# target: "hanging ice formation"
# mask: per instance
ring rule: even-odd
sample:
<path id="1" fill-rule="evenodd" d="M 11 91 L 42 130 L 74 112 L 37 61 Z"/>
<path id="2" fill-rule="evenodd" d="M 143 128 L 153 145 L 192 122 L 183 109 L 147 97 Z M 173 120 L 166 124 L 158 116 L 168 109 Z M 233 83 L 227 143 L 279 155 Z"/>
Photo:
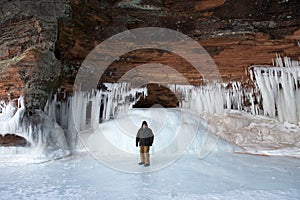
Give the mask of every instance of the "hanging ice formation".
<path id="1" fill-rule="evenodd" d="M 207 113 L 212 114 L 223 114 L 225 109 L 233 109 L 241 111 L 245 111 L 255 115 L 265 115 L 277 119 L 282 122 L 286 121 L 288 122 L 297 124 L 300 120 L 300 67 L 298 61 L 291 61 L 291 59 L 287 57 L 282 58 L 277 56 L 273 67 L 267 66 L 253 66 L 249 67 L 250 77 L 254 84 L 254 87 L 245 87 L 239 82 L 221 83 L 217 82 L 198 87 L 182 85 L 167 85 L 179 98 L 180 102 L 180 107 L 191 109 L 199 114 L 203 114 Z"/>
<path id="2" fill-rule="evenodd" d="M 80 91 L 74 92 L 73 96 L 64 101 L 58 101 L 56 94 L 52 100 L 47 102 L 44 111 L 36 110 L 32 116 L 25 114 L 26 109 L 24 103 L 24 98 L 20 97 L 18 101 L 18 106 L 14 106 L 12 102 L 8 103 L 0 102 L 0 134 L 14 134 L 22 137 L 27 140 L 28 146 L 26 147 L 12 148 L 14 152 L 23 153 L 33 149 L 35 150 L 35 154 L 39 152 L 44 155 L 51 153 L 56 157 L 64 156 L 70 153 L 70 149 L 76 148 L 77 142 L 77 133 L 80 131 L 90 127 L 95 128 L 99 125 L 99 122 L 107 120 L 120 114 L 125 113 L 137 102 L 142 94 L 147 95 L 147 88 L 131 88 L 130 83 L 120 83 L 112 84 L 106 83 L 106 90 L 95 90 L 89 93 Z M 1 150 L 5 156 L 10 148 L 3 147 Z"/>
<path id="3" fill-rule="evenodd" d="M 287 57 L 282 58 L 278 56 L 276 58 L 275 67 L 259 66 L 252 66 L 250 71 L 252 80 L 256 83 L 256 87 L 259 89 L 261 97 L 261 101 L 263 109 L 263 114 L 272 117 L 278 117 L 279 121 L 283 122 L 286 121 L 297 124 L 300 120 L 300 66 L 298 61 L 292 61 Z"/>
<path id="4" fill-rule="evenodd" d="M 180 101 L 180 107 L 192 109 L 199 114 L 203 114 L 207 113 L 212 114 L 223 114 L 225 109 L 232 109 L 249 112 L 253 114 L 258 114 L 259 110 L 253 96 L 253 89 L 249 88 L 244 88 L 240 82 L 236 82 L 224 83 L 215 82 L 205 85 L 196 87 L 192 86 L 178 85 L 168 85 L 169 89 L 173 92 L 179 97 Z"/>
<path id="5" fill-rule="evenodd" d="M 32 153 L 31 150 L 38 154 L 42 154 L 46 155 L 50 152 L 55 152 L 52 157 L 58 156 L 58 150 L 59 152 L 59 156 L 64 156 L 70 153 L 69 152 L 63 130 L 57 123 L 49 119 L 49 118 L 46 114 L 39 110 L 36 110 L 34 115 L 30 116 L 24 114 L 26 110 L 24 103 L 24 97 L 21 96 L 18 100 L 18 104 L 16 107 L 11 101 L 7 105 L 3 102 L 1 103 L 0 124 L 0 134 L 3 135 L 10 134 L 14 134 L 22 137 L 26 139 L 28 146 L 26 147 L 8 147 L 0 148 L 4 155 L 11 153 L 16 154 L 20 154 L 24 153 L 24 152 L 28 154 Z"/>
<path id="6" fill-rule="evenodd" d="M 45 111 L 52 120 L 57 122 L 65 131 L 67 140 L 71 148 L 75 148 L 77 143 L 76 138 L 77 138 L 76 134 L 80 131 L 89 128 L 97 128 L 97 127 L 101 121 L 106 121 L 117 116 L 119 114 L 126 113 L 138 101 L 142 94 L 147 95 L 147 88 L 132 88 L 130 83 L 122 83 L 104 83 L 106 90 L 95 90 L 91 92 L 76 91 L 67 101 L 58 101 L 56 95 L 46 106 Z"/>
<path id="7" fill-rule="evenodd" d="M 7 134 L 12 133 L 16 133 L 19 129 L 21 124 L 21 120 L 23 116 L 25 111 L 24 98 L 25 97 L 20 97 L 18 100 L 18 104 L 17 109 L 14 105 L 13 102 L 9 102 L 6 104 L 5 102 L 1 102 L 0 124 L 0 134 L 4 135 Z"/>

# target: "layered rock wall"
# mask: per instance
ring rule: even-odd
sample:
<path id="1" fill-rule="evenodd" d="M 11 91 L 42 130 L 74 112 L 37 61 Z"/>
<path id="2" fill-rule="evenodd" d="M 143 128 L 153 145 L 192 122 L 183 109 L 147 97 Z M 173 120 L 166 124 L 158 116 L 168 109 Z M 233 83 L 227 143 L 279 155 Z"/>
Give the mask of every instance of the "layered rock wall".
<path id="1" fill-rule="evenodd" d="M 0 79 L 0 96 L 5 99 L 9 93 L 12 98 L 17 97 L 21 95 L 25 95 L 28 108 L 43 108 L 44 105 L 52 91 L 56 91 L 60 84 L 59 81 L 61 77 L 61 65 L 59 60 L 54 55 L 58 32 L 58 20 L 62 18 L 70 17 L 71 12 L 69 2 L 67 1 L 44 0 L 34 1 L 13 1 L 5 0 L 0 2 Z"/>
<path id="2" fill-rule="evenodd" d="M 193 0 L 189 1 L 181 0 L 116 0 L 112 1 L 96 0 L 69 0 L 57 1 L 53 0 L 25 1 L 13 1 L 5 0 L 0 3 L 0 78 L 0 95 L 4 98 L 9 94 L 15 96 L 26 94 L 27 107 L 42 108 L 50 94 L 59 87 L 66 91 L 71 92 L 77 71 L 83 61 L 92 49 L 106 39 L 125 30 L 142 27 L 163 27 L 179 31 L 191 37 L 202 45 L 213 58 L 224 80 L 246 81 L 248 78 L 245 72 L 251 64 L 270 64 L 277 53 L 283 56 L 289 56 L 293 59 L 300 60 L 300 49 L 297 44 L 300 39 L 300 5 L 298 0 L 257 0 L 253 1 L 243 0 Z M 101 80 L 115 82 L 132 68 L 145 63 L 154 62 L 171 66 L 186 77 L 190 83 L 196 85 L 201 84 L 201 76 L 183 59 L 178 56 L 168 52 L 139 50 L 122 56 L 110 66 L 107 72 Z M 176 105 L 172 94 L 165 94 L 163 105 Z M 162 95 L 160 90 L 157 94 L 153 91 L 152 96 Z M 155 102 L 152 98 L 149 102 Z"/>

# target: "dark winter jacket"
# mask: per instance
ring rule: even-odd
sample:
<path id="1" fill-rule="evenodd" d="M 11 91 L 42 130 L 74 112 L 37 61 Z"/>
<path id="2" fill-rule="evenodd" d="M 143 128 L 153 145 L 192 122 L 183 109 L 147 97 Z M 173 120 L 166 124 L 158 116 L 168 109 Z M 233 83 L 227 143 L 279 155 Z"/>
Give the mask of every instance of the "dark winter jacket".
<path id="1" fill-rule="evenodd" d="M 154 136 L 151 129 L 147 127 L 145 128 L 141 127 L 143 128 L 140 128 L 137 134 L 136 139 L 136 145 L 137 147 L 139 142 L 139 146 L 152 146 L 153 140 L 154 140 Z"/>

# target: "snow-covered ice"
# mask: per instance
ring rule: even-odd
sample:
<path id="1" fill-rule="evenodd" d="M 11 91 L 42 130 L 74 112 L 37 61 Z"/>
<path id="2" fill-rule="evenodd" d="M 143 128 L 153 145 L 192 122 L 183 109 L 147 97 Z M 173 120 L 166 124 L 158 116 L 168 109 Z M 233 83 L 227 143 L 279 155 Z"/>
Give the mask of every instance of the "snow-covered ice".
<path id="1" fill-rule="evenodd" d="M 119 157 L 114 151 L 109 157 L 115 166 L 108 165 L 94 156 L 93 152 L 83 149 L 76 151 L 70 156 L 57 160 L 46 162 L 42 159 L 40 163 L 17 159 L 13 162 L 14 156 L 10 155 L 10 160 L 1 158 L 0 171 L 0 182 L 1 198 L 6 199 L 129 199 L 240 199 L 281 199 L 295 200 L 300 198 L 300 159 L 283 156 L 255 156 L 242 153 L 233 146 L 214 137 L 208 138 L 206 126 L 201 126 L 193 144 L 169 165 L 153 170 L 159 164 L 164 162 L 163 157 L 155 159 L 156 151 L 159 152 L 159 145 L 168 146 L 168 141 L 158 141 L 157 139 L 164 140 L 163 132 L 171 129 L 170 125 L 183 124 L 199 123 L 191 118 L 187 120 L 184 116 L 180 118 L 180 112 L 175 109 L 167 109 L 159 111 L 159 107 L 150 111 L 146 109 L 134 109 L 127 115 L 134 122 L 133 127 L 139 127 L 141 120 L 147 119 L 151 128 L 156 131 L 156 146 L 151 153 L 152 162 L 149 168 L 137 165 L 139 161 L 138 150 L 135 146 L 134 135 L 136 130 L 122 125 L 124 118 L 107 121 L 101 124 L 103 135 L 109 139 L 113 139 L 115 134 L 128 133 L 116 141 L 111 141 L 115 145 L 123 144 L 122 150 L 134 153 L 125 157 Z M 207 154 L 202 155 L 201 144 L 209 143 L 216 141 L 214 148 Z M 126 173 L 116 170 L 114 166 L 128 168 L 139 169 L 141 173 Z M 82 133 L 97 139 L 94 134 L 99 134 L 97 130 L 93 132 L 87 131 Z M 103 141 L 96 141 L 100 147 Z M 205 136 L 205 140 L 201 139 L 201 134 Z M 167 119 L 164 123 L 161 119 Z M 124 142 L 127 137 L 128 143 Z M 185 131 L 190 130 L 186 127 Z"/>
<path id="2" fill-rule="evenodd" d="M 173 199 L 229 199 L 233 200 L 237 199 L 254 200 L 264 199 L 281 200 L 295 200 L 300 198 L 300 163 L 298 159 L 283 157 L 268 157 L 245 155 L 230 153 L 213 153 L 203 159 L 198 158 L 192 154 L 186 154 L 169 167 L 150 173 L 134 174 L 118 172 L 103 165 L 85 152 L 81 152 L 69 157 L 63 159 L 41 164 L 13 165 L 0 164 L 0 171 L 1 179 L 0 183 L 1 199 L 76 199 Z M 138 160 L 136 158 L 134 165 Z M 129 165 L 132 163 L 125 163 Z"/>

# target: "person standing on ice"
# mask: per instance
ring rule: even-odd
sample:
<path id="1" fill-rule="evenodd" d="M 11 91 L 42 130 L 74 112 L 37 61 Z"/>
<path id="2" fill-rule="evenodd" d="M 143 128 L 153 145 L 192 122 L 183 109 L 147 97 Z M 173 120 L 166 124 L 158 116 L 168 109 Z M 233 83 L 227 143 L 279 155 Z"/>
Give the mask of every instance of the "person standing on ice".
<path id="1" fill-rule="evenodd" d="M 144 165 L 145 167 L 150 166 L 150 156 L 149 154 L 150 146 L 152 146 L 154 138 L 154 136 L 151 129 L 150 128 L 149 129 L 146 121 L 142 121 L 142 126 L 138 131 L 136 138 L 136 146 L 137 148 L 139 143 L 140 149 L 140 158 L 141 162 L 137 163 L 140 165 Z"/>

